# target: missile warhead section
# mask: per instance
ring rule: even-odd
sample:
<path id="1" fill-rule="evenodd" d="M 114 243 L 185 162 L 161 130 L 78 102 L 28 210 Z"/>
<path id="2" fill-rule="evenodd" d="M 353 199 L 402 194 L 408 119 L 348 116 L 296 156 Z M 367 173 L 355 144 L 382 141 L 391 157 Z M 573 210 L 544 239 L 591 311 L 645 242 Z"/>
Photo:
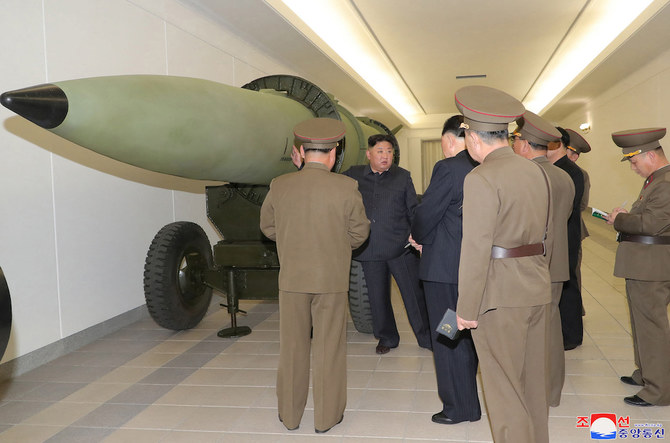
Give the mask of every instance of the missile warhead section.
<path id="1" fill-rule="evenodd" d="M 268 184 L 274 177 L 295 170 L 290 157 L 293 141 L 292 128 L 300 122 L 316 116 L 344 120 L 347 127 L 347 145 L 355 151 L 347 163 L 358 163 L 360 150 L 364 150 L 367 136 L 384 131 L 364 124 L 334 102 L 321 90 L 306 80 L 290 76 L 272 76 L 259 79 L 241 89 L 211 81 L 184 77 L 145 75 L 127 75 L 69 80 L 2 93 L 0 102 L 12 111 L 70 141 L 113 159 L 149 170 L 188 178 L 252 184 Z"/>

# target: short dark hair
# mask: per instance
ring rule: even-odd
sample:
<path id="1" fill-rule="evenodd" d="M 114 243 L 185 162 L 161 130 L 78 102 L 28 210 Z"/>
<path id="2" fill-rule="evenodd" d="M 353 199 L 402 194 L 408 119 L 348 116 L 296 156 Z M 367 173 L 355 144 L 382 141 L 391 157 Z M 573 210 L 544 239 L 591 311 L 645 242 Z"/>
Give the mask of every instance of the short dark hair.
<path id="1" fill-rule="evenodd" d="M 509 133 L 507 129 L 495 131 L 486 131 L 468 130 L 476 133 L 485 143 L 491 144 L 494 142 L 502 140 L 507 142 L 509 138 Z"/>
<path id="2" fill-rule="evenodd" d="M 545 145 L 542 145 L 538 143 L 532 142 L 527 140 L 529 144 L 533 150 L 546 150 L 549 148 Z"/>
<path id="3" fill-rule="evenodd" d="M 394 136 L 389 134 L 374 134 L 368 138 L 368 148 L 374 147 L 377 143 L 384 142 L 384 141 L 390 143 L 392 147 L 396 147 L 396 141 Z"/>
<path id="4" fill-rule="evenodd" d="M 443 126 L 442 132 L 441 136 L 448 132 L 460 138 L 464 137 L 465 130 L 461 126 L 462 122 L 463 124 L 464 119 L 463 115 L 458 114 L 451 117 L 446 120 Z"/>
<path id="5" fill-rule="evenodd" d="M 561 134 L 561 141 L 565 147 L 570 146 L 570 136 L 568 132 L 563 128 L 557 126 L 556 128 Z"/>
<path id="6" fill-rule="evenodd" d="M 335 147 L 331 148 L 310 148 L 312 147 L 305 148 L 304 144 L 303 147 L 303 148 L 305 152 L 313 152 L 315 151 L 323 153 L 329 153 Z"/>

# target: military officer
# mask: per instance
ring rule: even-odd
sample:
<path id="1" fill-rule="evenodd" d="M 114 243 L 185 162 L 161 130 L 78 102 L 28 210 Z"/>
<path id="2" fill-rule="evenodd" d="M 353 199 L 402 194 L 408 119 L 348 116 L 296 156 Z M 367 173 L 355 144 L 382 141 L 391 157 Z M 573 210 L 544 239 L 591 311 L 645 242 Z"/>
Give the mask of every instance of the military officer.
<path id="1" fill-rule="evenodd" d="M 627 384 L 642 387 L 636 395 L 624 398 L 625 403 L 637 406 L 670 405 L 670 331 L 667 308 L 670 301 L 670 166 L 659 141 L 666 133 L 666 128 L 642 128 L 611 133 L 614 143 L 623 149 L 624 160 L 629 160 L 632 170 L 646 179 L 638 198 L 629 212 L 620 207 L 613 209 L 607 217 L 607 221 L 619 232 L 614 272 L 615 276 L 625 278 L 634 348 L 634 357 L 637 368 L 632 375 L 621 377 L 621 381 Z"/>
<path id="2" fill-rule="evenodd" d="M 577 271 L 579 256 L 579 252 L 581 248 L 581 215 L 580 206 L 583 198 L 584 180 L 582 170 L 567 157 L 567 148 L 570 144 L 570 136 L 562 127 L 556 127 L 562 134 L 561 139 L 548 145 L 547 157 L 553 164 L 568 173 L 572 180 L 575 190 L 575 194 L 573 202 L 573 209 L 568 224 L 568 248 L 570 272 L 570 279 L 564 283 L 559 309 L 561 314 L 562 330 L 565 350 L 571 350 L 582 344 L 583 336 L 582 304 L 581 289 L 577 277 Z"/>
<path id="3" fill-rule="evenodd" d="M 508 124 L 518 119 L 525 111 L 520 102 L 502 91 L 482 86 L 469 86 L 458 90 L 455 95 L 456 105 L 464 116 L 466 146 L 473 159 L 482 163 L 466 176 L 464 184 L 462 249 L 459 265 L 457 316 L 458 329 L 471 328 L 479 361 L 488 413 L 495 443 L 548 443 L 547 355 L 551 283 L 548 262 L 552 252 L 553 228 L 549 182 L 543 168 L 536 163 L 515 155 L 508 143 Z"/>
<path id="4" fill-rule="evenodd" d="M 550 312 L 549 365 L 548 383 L 549 393 L 549 406 L 556 406 L 560 405 L 561 393 L 565 379 L 565 359 L 559 307 L 563 284 L 569 277 L 568 243 L 567 230 L 568 220 L 571 214 L 574 195 L 574 186 L 570 177 L 566 172 L 552 164 L 546 157 L 548 143 L 557 141 L 561 136 L 560 132 L 542 118 L 530 111 L 526 111 L 519 123 L 517 130 L 512 135 L 514 152 L 526 158 L 534 161 L 543 167 L 549 178 L 552 194 L 554 235 L 554 241 L 549 267 L 551 278 L 552 298 Z"/>
<path id="5" fill-rule="evenodd" d="M 261 208 L 260 226 L 263 233 L 276 242 L 280 265 L 279 281 L 280 351 L 277 380 L 277 390 L 279 418 L 289 430 L 298 429 L 304 410 L 308 393 L 310 373 L 310 348 L 312 353 L 312 370 L 314 405 L 314 422 L 316 433 L 325 432 L 342 420 L 346 403 L 346 313 L 351 251 L 362 244 L 369 234 L 369 224 L 356 181 L 330 171 L 334 164 L 337 143 L 345 134 L 345 124 L 334 119 L 316 118 L 298 124 L 293 130 L 306 164 L 302 170 L 275 178 Z M 313 327 L 313 339 L 309 334 Z"/>

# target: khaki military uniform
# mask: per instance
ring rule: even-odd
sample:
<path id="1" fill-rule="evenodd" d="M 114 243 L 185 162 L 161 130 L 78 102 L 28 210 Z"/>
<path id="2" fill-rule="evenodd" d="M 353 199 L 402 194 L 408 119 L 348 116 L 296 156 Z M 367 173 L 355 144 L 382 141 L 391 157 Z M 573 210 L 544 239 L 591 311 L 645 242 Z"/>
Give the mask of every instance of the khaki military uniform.
<path id="1" fill-rule="evenodd" d="M 551 163 L 545 156 L 532 159 L 543 167 L 549 179 L 552 193 L 554 238 L 553 247 L 549 267 L 551 279 L 551 288 L 552 296 L 550 312 L 549 365 L 548 383 L 549 389 L 549 406 L 556 406 L 560 404 L 561 393 L 565 378 L 565 357 L 559 305 L 564 281 L 569 279 L 568 243 L 567 234 L 567 223 L 571 213 L 575 190 L 572 181 L 567 173 Z"/>
<path id="2" fill-rule="evenodd" d="M 626 278 L 626 289 L 630 312 L 630 318 L 633 337 L 635 362 L 638 368 L 633 374 L 633 379 L 644 388 L 636 395 L 647 402 L 656 405 L 670 405 L 670 329 L 668 321 L 667 307 L 670 302 L 670 244 L 648 244 L 632 241 L 621 241 L 617 250 L 614 276 Z M 646 181 L 637 201 L 633 204 L 630 213 L 620 213 L 615 217 L 614 228 L 623 234 L 670 237 L 670 166 L 665 166 L 652 174 Z"/>
<path id="3" fill-rule="evenodd" d="M 300 424 L 307 399 L 310 374 L 310 349 L 312 356 L 312 365 L 315 430 L 326 430 L 337 424 L 343 415 L 346 403 L 346 312 L 350 265 L 352 249 L 362 245 L 369 233 L 369 224 L 356 181 L 347 177 L 330 172 L 325 165 L 318 163 L 307 163 L 301 171 L 274 178 L 261 209 L 261 229 L 268 238 L 276 241 L 280 264 L 279 283 L 280 335 L 280 353 L 277 382 L 278 414 L 288 429 L 294 429 Z M 310 341 L 310 330 L 313 326 L 313 337 Z"/>
<path id="4" fill-rule="evenodd" d="M 551 279 L 548 266 L 553 244 L 553 221 L 548 212 L 550 201 L 548 185 L 543 169 L 533 162 L 517 156 L 508 146 L 492 151 L 480 165 L 466 176 L 464 186 L 463 219 L 463 235 L 459 274 L 459 295 L 456 314 L 466 320 L 478 320 L 478 326 L 472 333 L 480 363 L 484 392 L 494 439 L 498 443 L 542 443 L 548 441 L 547 358 L 549 320 L 551 298 Z M 492 258 L 492 248 L 496 246 L 509 249 L 542 242 L 547 229 L 546 255 L 534 255 L 515 258 Z"/>

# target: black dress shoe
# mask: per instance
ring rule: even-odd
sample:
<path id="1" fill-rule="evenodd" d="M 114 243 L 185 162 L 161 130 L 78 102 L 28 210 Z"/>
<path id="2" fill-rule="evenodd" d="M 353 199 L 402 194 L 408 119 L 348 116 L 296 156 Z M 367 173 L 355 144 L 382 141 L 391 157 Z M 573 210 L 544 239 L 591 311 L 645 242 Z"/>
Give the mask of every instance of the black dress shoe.
<path id="1" fill-rule="evenodd" d="M 441 424 L 448 424 L 446 425 L 459 423 L 465 420 L 455 420 L 448 417 L 442 412 L 438 412 L 432 416 L 431 420 L 436 423 Z"/>
<path id="2" fill-rule="evenodd" d="M 376 347 L 376 353 L 382 355 L 380 354 L 384 354 L 389 353 L 391 348 L 390 347 L 379 344 Z"/>
<path id="3" fill-rule="evenodd" d="M 567 350 L 572 350 L 581 345 L 581 343 L 577 344 L 564 344 L 564 350 L 569 351 Z"/>
<path id="4" fill-rule="evenodd" d="M 328 432 L 333 427 L 339 424 L 343 421 L 343 415 L 338 422 L 334 425 L 327 429 L 323 430 L 321 430 L 315 429 L 315 432 L 319 434 Z"/>
<path id="5" fill-rule="evenodd" d="M 643 386 L 643 385 L 638 383 L 630 376 L 621 376 L 620 378 L 621 382 L 622 382 L 629 385 L 638 386 Z"/>
<path id="6" fill-rule="evenodd" d="M 652 404 L 647 402 L 636 395 L 632 395 L 634 396 L 626 397 L 624 398 L 624 402 L 630 405 L 639 406 L 653 406 Z"/>

